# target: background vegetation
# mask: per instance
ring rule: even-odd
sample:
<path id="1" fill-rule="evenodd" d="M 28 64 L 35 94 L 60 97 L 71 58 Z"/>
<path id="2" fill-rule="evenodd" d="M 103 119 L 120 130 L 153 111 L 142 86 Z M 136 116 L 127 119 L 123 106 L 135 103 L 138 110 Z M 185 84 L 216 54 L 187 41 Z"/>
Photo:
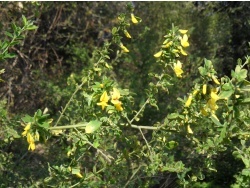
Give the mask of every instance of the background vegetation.
<path id="1" fill-rule="evenodd" d="M 100 106 L 92 106 L 81 97 L 88 98 L 93 91 L 99 97 L 102 91 L 95 88 L 101 83 L 105 83 L 110 91 L 112 87 L 123 88 L 120 93 L 128 98 L 123 101 L 129 111 L 122 118 L 133 118 L 147 100 L 149 91 L 156 89 L 149 84 L 158 80 L 148 73 L 161 74 L 162 69 L 153 55 L 158 52 L 166 34 L 174 25 L 181 29 L 188 29 L 189 41 L 188 56 L 180 57 L 185 73 L 182 78 L 172 77 L 170 85 L 154 93 L 154 100 L 158 102 L 158 110 L 153 103 L 137 117 L 136 125 L 175 125 L 172 121 L 182 121 L 175 117 L 169 118 L 170 113 L 183 113 L 184 102 L 176 99 L 181 98 L 185 101 L 195 84 L 202 84 L 199 67 L 204 65 L 204 58 L 211 60 L 219 78 L 227 75 L 228 80 L 234 78 L 232 72 L 237 66 L 244 63 L 249 52 L 250 24 L 250 2 L 130 2 L 131 6 L 127 7 L 128 2 L 0 2 L 0 26 L 1 56 L 0 70 L 6 70 L 1 74 L 0 101 L 0 187 L 7 187 L 74 187 L 210 187 L 248 187 L 250 179 L 248 156 L 249 148 L 248 138 L 244 138 L 225 136 L 229 140 L 205 148 L 207 140 L 202 145 L 196 145 L 182 132 L 176 135 L 165 129 L 157 131 L 132 129 L 125 126 L 117 128 L 104 128 L 96 135 L 82 138 L 76 130 L 67 130 L 60 136 L 44 132 L 47 142 L 39 142 L 34 151 L 27 151 L 27 141 L 22 137 L 23 127 L 21 123 L 29 122 L 21 119 L 28 116 L 40 119 L 44 124 L 48 123 L 37 110 L 48 108 L 49 117 L 56 124 L 69 100 L 71 101 L 60 122 L 60 126 L 92 121 L 91 117 L 105 117 L 99 113 L 93 114 Z M 131 52 L 121 55 L 119 44 L 112 42 L 114 34 L 112 28 L 119 26 L 118 16 L 122 13 L 132 13 L 142 22 L 132 25 L 127 28 L 133 39 L 123 37 L 122 41 Z M 241 128 L 236 131 L 249 132 L 249 117 L 248 104 L 242 107 L 237 107 L 237 111 L 244 111 L 234 124 Z M 100 151 L 112 156 L 117 155 L 116 164 L 109 163 L 109 159 L 99 159 Z M 149 140 L 156 153 L 153 155 L 139 151 L 147 148 L 144 139 Z M 101 59 L 113 69 L 95 69 L 95 63 Z M 83 88 L 71 98 L 77 87 L 84 82 L 97 84 Z M 202 133 L 206 134 L 208 128 L 201 129 L 197 128 L 199 140 L 203 140 Z M 242 87 L 243 80 L 249 78 L 248 72 L 242 80 L 237 77 L 238 81 L 234 86 Z M 112 122 L 119 125 L 118 117 L 121 115 L 115 113 Z M 2 41 L 11 41 L 5 53 Z M 79 174 L 79 168 L 84 176 L 84 180 L 70 174 Z M 203 154 L 192 151 L 193 148 L 208 151 Z M 239 67 L 239 74 L 245 74 L 243 67 Z M 76 160 L 83 153 L 87 154 L 80 161 Z M 6 31 L 16 36 L 16 41 L 12 41 L 12 37 Z M 75 158 L 67 156 L 67 152 L 72 152 Z M 21 27 L 20 34 L 14 24 Z M 24 23 L 24 15 L 30 24 Z M 165 74 L 171 74 L 172 70 L 168 70 Z M 209 172 L 207 164 L 212 165 Z M 71 165 L 74 170 L 67 170 Z M 205 120 L 200 122 L 209 125 Z M 246 65 L 244 70 L 248 70 L 248 65 Z"/>

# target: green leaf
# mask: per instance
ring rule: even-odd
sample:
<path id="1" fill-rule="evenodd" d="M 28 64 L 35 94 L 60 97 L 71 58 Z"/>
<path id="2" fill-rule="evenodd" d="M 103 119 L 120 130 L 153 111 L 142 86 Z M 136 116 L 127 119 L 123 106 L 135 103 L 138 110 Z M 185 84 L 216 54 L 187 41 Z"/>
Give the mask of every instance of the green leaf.
<path id="1" fill-rule="evenodd" d="M 245 91 L 249 92 L 250 90 L 250 85 L 246 85 L 248 86 L 244 86 L 240 88 L 241 91 Z M 245 80 L 244 79 L 244 81 L 245 81 Z"/>
<path id="2" fill-rule="evenodd" d="M 38 117 L 42 116 L 42 112 L 41 109 L 38 109 L 36 113 L 35 112 L 35 117 L 38 116 Z"/>
<path id="3" fill-rule="evenodd" d="M 5 59 L 9 58 L 13 58 L 16 57 L 16 54 L 12 53 L 7 53 L 5 54 L 4 54 L 3 58 Z"/>
<path id="4" fill-rule="evenodd" d="M 170 119 L 176 119 L 180 116 L 179 115 L 178 113 L 172 113 L 168 115 L 167 118 Z"/>
<path id="5" fill-rule="evenodd" d="M 242 161 L 243 161 L 247 169 L 248 167 L 249 169 L 250 165 L 249 159 L 242 157 Z M 250 171 L 249 170 L 249 172 L 250 172 Z M 250 174 L 249 173 L 249 175 L 250 175 Z"/>
<path id="6" fill-rule="evenodd" d="M 250 104 L 250 98 L 247 98 L 242 100 L 238 103 L 243 104 Z"/>
<path id="7" fill-rule="evenodd" d="M 80 173 L 80 168 L 72 168 L 72 174 L 76 174 Z"/>
<path id="8" fill-rule="evenodd" d="M 222 125 L 219 120 L 215 114 L 212 114 L 210 117 L 213 122 L 218 126 L 222 126 Z"/>
<path id="9" fill-rule="evenodd" d="M 1 44 L 1 49 L 6 49 L 4 48 L 8 47 L 9 43 L 5 41 Z"/>
<path id="10" fill-rule="evenodd" d="M 45 122 L 41 124 L 38 124 L 39 126 L 44 128 L 48 129 L 50 126 L 48 122 Z"/>
<path id="11" fill-rule="evenodd" d="M 173 141 L 169 141 L 167 144 L 167 148 L 170 149 L 172 149 L 176 147 L 177 145 L 178 147 L 178 142 Z"/>
<path id="12" fill-rule="evenodd" d="M 249 176 L 250 176 L 250 169 L 243 169 L 242 171 L 242 175 Z"/>
<path id="13" fill-rule="evenodd" d="M 93 120 L 95 121 L 90 121 L 87 125 L 85 129 L 86 133 L 92 133 L 96 131 L 96 130 L 100 128 L 101 122 L 97 120 Z"/>
<path id="14" fill-rule="evenodd" d="M 26 116 L 21 119 L 26 123 L 31 122 L 33 122 L 33 117 L 32 117 L 28 115 L 26 115 Z"/>
<path id="15" fill-rule="evenodd" d="M 31 25 L 26 28 L 28 30 L 34 30 L 38 28 L 38 27 L 34 25 Z"/>
<path id="16" fill-rule="evenodd" d="M 27 20 L 25 16 L 23 15 L 22 14 L 22 19 L 25 26 L 27 24 Z"/>
<path id="17" fill-rule="evenodd" d="M 228 90 L 230 91 L 223 91 L 219 94 L 219 98 L 222 99 L 227 99 L 235 92 L 232 90 Z"/>
<path id="18" fill-rule="evenodd" d="M 14 138 L 20 138 L 21 136 L 16 132 L 18 131 L 13 130 L 15 129 L 7 128 L 7 133 Z"/>
<path id="19" fill-rule="evenodd" d="M 207 72 L 205 68 L 201 67 L 198 68 L 198 69 L 201 75 L 204 76 L 208 73 Z"/>
<path id="20" fill-rule="evenodd" d="M 5 34 L 6 35 L 10 37 L 11 38 L 13 38 L 13 34 L 6 31 Z"/>
<path id="21" fill-rule="evenodd" d="M 237 65 L 235 69 L 235 73 L 233 70 L 231 74 L 232 74 L 232 77 L 236 78 L 239 82 L 244 80 L 245 78 L 246 80 L 247 74 L 247 70 L 246 69 L 242 69 L 240 65 Z"/>
<path id="22" fill-rule="evenodd" d="M 95 140 L 93 144 L 94 147 L 97 148 L 98 148 L 98 147 L 100 144 L 98 140 Z"/>
<path id="23" fill-rule="evenodd" d="M 112 30 L 112 34 L 115 35 L 117 31 L 117 28 L 115 26 Z"/>

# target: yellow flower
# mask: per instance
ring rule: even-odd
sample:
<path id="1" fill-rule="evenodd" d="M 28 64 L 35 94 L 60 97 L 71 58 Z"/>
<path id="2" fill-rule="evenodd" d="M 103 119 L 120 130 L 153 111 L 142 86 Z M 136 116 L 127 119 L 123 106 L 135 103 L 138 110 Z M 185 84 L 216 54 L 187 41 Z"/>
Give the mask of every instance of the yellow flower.
<path id="1" fill-rule="evenodd" d="M 131 13 L 131 19 L 134 24 L 137 24 L 138 22 L 138 21 L 135 17 L 133 13 Z"/>
<path id="2" fill-rule="evenodd" d="M 40 136 L 37 130 L 34 137 L 36 141 L 39 141 Z"/>
<path id="3" fill-rule="evenodd" d="M 203 86 L 203 93 L 205 96 L 207 89 L 207 85 L 205 83 Z"/>
<path id="4" fill-rule="evenodd" d="M 116 108 L 118 111 L 122 111 L 123 109 L 124 108 L 120 105 L 122 105 L 121 101 L 118 101 L 118 100 L 114 103 L 113 103 Z"/>
<path id="5" fill-rule="evenodd" d="M 121 101 L 119 101 L 120 96 L 121 98 L 119 90 L 115 88 L 113 88 L 112 96 L 112 100 L 111 101 L 114 105 L 118 111 L 122 111 L 123 109 L 121 105 L 122 105 Z"/>
<path id="6" fill-rule="evenodd" d="M 27 135 L 27 141 L 29 144 L 28 150 L 33 150 L 31 151 L 35 150 L 35 142 L 33 137 L 29 132 Z"/>
<path id="7" fill-rule="evenodd" d="M 75 175 L 80 178 L 84 178 L 83 177 L 80 172 L 78 173 L 75 174 Z"/>
<path id="8" fill-rule="evenodd" d="M 154 53 L 154 57 L 158 58 L 161 57 L 163 51 L 160 51 L 155 54 Z"/>
<path id="9" fill-rule="evenodd" d="M 127 38 L 131 38 L 131 36 L 127 30 L 124 30 L 124 33 Z"/>
<path id="10" fill-rule="evenodd" d="M 100 84 L 100 87 L 103 88 L 104 86 L 104 84 Z"/>
<path id="11" fill-rule="evenodd" d="M 218 95 L 217 95 L 215 91 L 212 90 L 210 94 L 211 98 L 212 99 L 216 101 L 220 99 Z"/>
<path id="12" fill-rule="evenodd" d="M 179 31 L 181 34 L 185 34 L 189 31 L 188 30 L 184 30 L 180 29 Z"/>
<path id="13" fill-rule="evenodd" d="M 173 43 L 173 41 L 171 41 L 167 43 L 163 45 L 162 44 L 162 48 L 166 48 L 170 47 Z"/>
<path id="14" fill-rule="evenodd" d="M 104 110 L 105 107 L 109 105 L 107 103 L 109 99 L 109 98 L 106 91 L 101 95 L 100 99 L 100 103 L 97 103 L 97 105 L 102 106 L 102 110 Z"/>
<path id="15" fill-rule="evenodd" d="M 184 48 L 189 46 L 188 38 L 187 34 L 184 34 L 182 38 L 181 39 L 181 44 Z"/>
<path id="16" fill-rule="evenodd" d="M 118 89 L 114 88 L 113 87 L 112 98 L 111 102 L 113 103 L 114 101 L 119 99 L 120 97 L 120 93 Z"/>
<path id="17" fill-rule="evenodd" d="M 178 53 L 180 51 L 177 49 L 173 49 L 172 52 L 174 53 Z"/>
<path id="18" fill-rule="evenodd" d="M 193 95 L 195 96 L 199 91 L 200 90 L 196 89 L 193 91 Z"/>
<path id="19" fill-rule="evenodd" d="M 177 77 L 182 77 L 181 73 L 182 74 L 183 73 L 182 66 L 181 62 L 178 60 L 177 63 L 174 63 L 174 71 Z"/>
<path id="20" fill-rule="evenodd" d="M 187 130 L 189 134 L 193 134 L 193 132 L 191 128 L 190 129 L 190 125 L 188 125 L 187 128 Z"/>
<path id="21" fill-rule="evenodd" d="M 22 136 L 26 136 L 29 131 L 31 127 L 31 123 L 30 122 L 25 126 L 24 131 L 22 134 Z"/>
<path id="22" fill-rule="evenodd" d="M 215 83 L 219 85 L 220 85 L 220 83 L 217 78 L 213 75 L 212 78 Z"/>
<path id="23" fill-rule="evenodd" d="M 181 46 L 177 47 L 179 48 L 181 54 L 185 56 L 189 55 L 183 50 Z"/>
<path id="24" fill-rule="evenodd" d="M 215 100 L 211 98 L 211 99 L 208 100 L 207 105 L 212 111 L 213 112 L 217 110 L 218 109 L 218 105 L 217 105 Z"/>
<path id="25" fill-rule="evenodd" d="M 212 89 L 211 90 L 210 97 L 212 97 L 208 100 L 207 105 L 207 107 L 211 109 L 212 113 L 214 113 L 218 108 L 218 104 L 217 106 L 216 101 L 220 99 L 220 97 L 216 94 L 217 92 L 216 88 Z"/>
<path id="26" fill-rule="evenodd" d="M 206 109 L 202 108 L 201 111 L 202 115 L 204 116 L 208 116 L 208 111 L 207 113 Z"/>
<path id="27" fill-rule="evenodd" d="M 129 51 L 121 42 L 120 46 L 123 52 L 128 53 Z"/>
<path id="28" fill-rule="evenodd" d="M 185 104 L 185 107 L 189 107 L 191 103 L 192 99 L 192 95 L 190 95 L 187 100 Z"/>

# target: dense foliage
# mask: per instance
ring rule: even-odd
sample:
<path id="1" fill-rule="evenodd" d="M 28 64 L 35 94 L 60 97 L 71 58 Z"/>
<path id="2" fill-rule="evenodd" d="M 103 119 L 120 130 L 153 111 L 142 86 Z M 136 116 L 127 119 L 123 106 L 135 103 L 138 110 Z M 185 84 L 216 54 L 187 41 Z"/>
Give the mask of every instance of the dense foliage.
<path id="1" fill-rule="evenodd" d="M 249 55 L 249 2 L 103 2 L 1 2 L 0 41 L 0 72 L 1 78 L 0 123 L 0 187 L 234 187 L 248 187 L 250 183 L 250 150 L 249 146 L 250 128 L 249 94 L 250 88 L 248 69 L 250 62 Z"/>

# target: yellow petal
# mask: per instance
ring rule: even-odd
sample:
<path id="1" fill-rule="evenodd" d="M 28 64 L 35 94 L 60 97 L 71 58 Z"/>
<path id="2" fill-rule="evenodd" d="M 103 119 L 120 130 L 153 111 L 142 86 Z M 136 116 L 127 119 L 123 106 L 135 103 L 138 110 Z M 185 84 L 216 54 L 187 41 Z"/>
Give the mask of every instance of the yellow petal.
<path id="1" fill-rule="evenodd" d="M 114 88 L 113 89 L 112 96 L 112 100 L 118 100 L 120 97 L 120 93 L 118 89 Z"/>
<path id="2" fill-rule="evenodd" d="M 30 130 L 31 126 L 31 125 L 30 121 L 29 124 L 28 122 L 24 129 L 26 131 Z"/>
<path id="3" fill-rule="evenodd" d="M 205 96 L 207 89 L 207 85 L 205 83 L 203 86 L 203 93 Z"/>
<path id="4" fill-rule="evenodd" d="M 78 173 L 74 175 L 78 176 L 76 177 L 82 178 L 84 177 L 80 174 L 82 173 Z"/>
<path id="5" fill-rule="evenodd" d="M 29 143 L 33 143 L 34 141 L 34 140 L 33 136 L 29 133 L 27 135 L 27 142 Z"/>
<path id="6" fill-rule="evenodd" d="M 109 98 L 106 91 L 104 91 L 104 92 L 100 98 L 100 101 L 103 102 L 108 102 Z"/>
<path id="7" fill-rule="evenodd" d="M 28 132 L 26 129 L 23 133 L 22 131 L 22 136 L 26 136 Z"/>
<path id="8" fill-rule="evenodd" d="M 103 101 L 104 102 L 101 102 L 96 104 L 102 107 L 102 109 L 103 111 L 105 107 L 109 105 L 107 103 Z"/>
<path id="9" fill-rule="evenodd" d="M 213 75 L 212 78 L 215 83 L 219 85 L 220 85 L 220 83 L 217 78 Z"/>
<path id="10" fill-rule="evenodd" d="M 163 45 L 162 44 L 162 48 L 166 48 L 170 47 L 173 43 L 172 41 L 168 42 L 167 44 Z"/>
<path id="11" fill-rule="evenodd" d="M 188 41 L 188 37 L 185 33 L 181 39 L 181 45 L 184 47 L 188 47 L 189 45 Z"/>
<path id="12" fill-rule="evenodd" d="M 173 49 L 172 52 L 174 53 L 178 53 L 180 51 L 177 49 Z"/>
<path id="13" fill-rule="evenodd" d="M 181 54 L 185 56 L 189 55 L 181 48 L 183 47 L 179 47 L 180 51 Z"/>
<path id="14" fill-rule="evenodd" d="M 191 94 L 188 98 L 188 99 L 185 104 L 185 107 L 189 107 L 191 104 L 192 99 L 192 95 Z"/>
<path id="15" fill-rule="evenodd" d="M 120 46 L 123 51 L 123 52 L 128 53 L 130 51 L 122 44 L 120 44 Z"/>
<path id="16" fill-rule="evenodd" d="M 138 21 L 135 17 L 133 13 L 131 13 L 131 19 L 134 24 L 137 24 L 138 22 Z"/>
<path id="17" fill-rule="evenodd" d="M 193 91 L 193 95 L 195 96 L 199 91 L 200 90 L 196 89 Z"/>
<path id="18" fill-rule="evenodd" d="M 33 150 L 31 151 L 35 150 L 35 143 L 33 142 L 32 141 L 29 145 L 28 150 Z"/>
<path id="19" fill-rule="evenodd" d="M 214 92 L 212 91 L 210 94 L 211 98 L 216 101 L 220 99 L 218 95 Z"/>
<path id="20" fill-rule="evenodd" d="M 125 31 L 124 29 L 124 33 L 127 38 L 131 38 L 131 36 L 126 29 Z"/>
<path id="21" fill-rule="evenodd" d="M 162 53 L 162 51 L 157 52 L 155 55 L 154 53 L 154 57 L 158 58 L 161 57 Z"/>
<path id="22" fill-rule="evenodd" d="M 217 105 L 215 100 L 211 98 L 211 99 L 208 100 L 207 105 L 212 111 L 216 111 L 218 109 L 218 105 Z"/>
<path id="23" fill-rule="evenodd" d="M 188 125 L 187 128 L 187 130 L 189 134 L 193 134 L 193 132 L 191 128 L 190 129 L 190 125 Z"/>
<path id="24" fill-rule="evenodd" d="M 114 104 L 116 108 L 118 111 L 122 111 L 123 109 L 122 105 L 121 107 L 122 103 L 119 101 L 118 103 Z"/>
<path id="25" fill-rule="evenodd" d="M 189 31 L 188 30 L 184 30 L 180 29 L 179 31 L 181 34 L 185 34 Z"/>

